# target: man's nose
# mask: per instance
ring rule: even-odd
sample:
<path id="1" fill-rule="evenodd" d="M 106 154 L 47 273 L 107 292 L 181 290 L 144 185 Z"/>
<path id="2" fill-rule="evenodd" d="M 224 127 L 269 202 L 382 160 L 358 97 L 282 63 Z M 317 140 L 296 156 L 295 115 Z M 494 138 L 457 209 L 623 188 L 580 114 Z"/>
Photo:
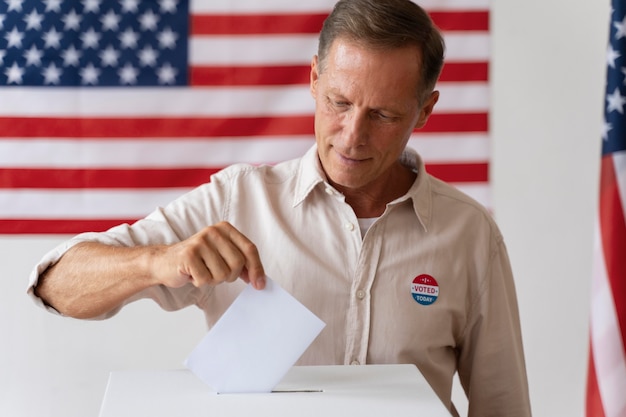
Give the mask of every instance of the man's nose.
<path id="1" fill-rule="evenodd" d="M 358 146 L 364 144 L 367 140 L 369 129 L 369 118 L 367 113 L 353 109 L 346 117 L 344 121 L 343 134 L 343 141 L 344 146 Z"/>

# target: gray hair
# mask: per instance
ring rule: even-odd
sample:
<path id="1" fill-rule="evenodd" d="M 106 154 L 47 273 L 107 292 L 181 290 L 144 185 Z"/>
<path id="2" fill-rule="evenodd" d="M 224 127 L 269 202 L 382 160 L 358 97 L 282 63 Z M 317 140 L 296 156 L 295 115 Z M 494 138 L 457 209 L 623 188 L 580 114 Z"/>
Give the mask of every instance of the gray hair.
<path id="1" fill-rule="evenodd" d="M 319 37 L 318 54 L 320 72 L 324 72 L 327 55 L 333 42 L 338 38 L 356 42 L 366 46 L 379 49 L 404 47 L 415 45 L 421 53 L 421 60 L 420 89 L 417 93 L 421 103 L 433 91 L 443 66 L 445 49 L 445 45 L 442 35 L 429 16 L 420 6 L 409 0 L 340 0 L 325 21 Z"/>

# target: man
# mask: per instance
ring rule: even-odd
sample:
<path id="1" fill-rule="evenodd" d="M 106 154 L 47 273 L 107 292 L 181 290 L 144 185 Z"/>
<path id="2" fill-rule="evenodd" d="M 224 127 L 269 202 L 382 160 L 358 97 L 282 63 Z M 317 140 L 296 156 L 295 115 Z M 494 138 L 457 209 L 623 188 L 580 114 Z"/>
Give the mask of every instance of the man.
<path id="1" fill-rule="evenodd" d="M 81 234 L 45 256 L 32 275 L 30 293 L 54 312 L 80 318 L 107 318 L 134 299 L 150 297 L 168 311 L 194 304 L 203 309 L 209 326 L 214 323 L 248 282 L 261 291 L 268 275 L 322 319 L 327 326 L 300 359 L 299 364 L 415 363 L 448 408 L 456 415 L 451 399 L 452 379 L 456 371 L 468 395 L 470 416 L 528 416 L 530 411 L 517 304 L 513 280 L 502 236 L 489 214 L 474 201 L 453 188 L 428 175 L 418 154 L 405 147 L 412 132 L 425 125 L 440 95 L 434 88 L 443 63 L 444 41 L 424 11 L 409 0 L 341 0 L 322 28 L 318 52 L 311 62 L 310 88 L 315 104 L 315 146 L 300 159 L 263 167 L 237 165 L 224 169 L 205 184 L 131 226 L 123 224 L 104 233 Z"/>

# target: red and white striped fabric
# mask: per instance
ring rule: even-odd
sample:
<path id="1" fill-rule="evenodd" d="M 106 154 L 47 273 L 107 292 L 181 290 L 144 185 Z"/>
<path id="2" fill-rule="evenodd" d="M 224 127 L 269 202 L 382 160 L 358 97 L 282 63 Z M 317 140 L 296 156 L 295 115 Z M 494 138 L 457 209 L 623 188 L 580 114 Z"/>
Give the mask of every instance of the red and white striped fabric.
<path id="1" fill-rule="evenodd" d="M 626 417 L 626 248 L 626 224 L 624 207 L 626 207 L 626 152 L 616 152 L 603 157 L 601 168 L 600 203 L 598 219 L 595 229 L 594 253 L 590 323 L 590 348 L 586 408 L 586 417 Z"/>
<path id="2" fill-rule="evenodd" d="M 316 53 L 317 33 L 335 0 L 309 0 L 297 3 L 291 0 L 192 0 L 189 4 L 188 82 L 186 86 L 124 87 L 119 88 L 27 86 L 10 79 L 10 68 L 0 68 L 8 76 L 6 85 L 0 85 L 0 234 L 75 233 L 88 230 L 103 230 L 118 223 L 134 221 L 208 179 L 210 174 L 234 162 L 273 163 L 302 155 L 313 143 L 313 102 L 308 89 L 308 74 L 311 57 Z M 418 2 L 429 11 L 444 35 L 447 45 L 446 64 L 438 87 L 442 96 L 427 126 L 412 137 L 411 144 L 423 155 L 429 172 L 457 186 L 490 208 L 489 165 L 489 95 L 488 68 L 490 55 L 489 0 L 429 0 Z"/>
<path id="3" fill-rule="evenodd" d="M 603 132 L 598 215 L 595 226 L 594 257 L 592 280 L 590 326 L 590 345 L 586 403 L 586 417 L 626 417 L 626 134 L 626 3 L 622 0 L 613 0 L 609 28 L 609 44 L 607 50 L 607 74 Z"/>

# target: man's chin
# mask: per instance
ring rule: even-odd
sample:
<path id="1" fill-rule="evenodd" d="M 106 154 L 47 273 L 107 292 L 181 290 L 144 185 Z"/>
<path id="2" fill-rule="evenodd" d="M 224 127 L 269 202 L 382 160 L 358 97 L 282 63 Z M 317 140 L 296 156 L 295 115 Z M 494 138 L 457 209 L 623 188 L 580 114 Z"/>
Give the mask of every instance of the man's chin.
<path id="1" fill-rule="evenodd" d="M 354 175 L 346 176 L 336 175 L 329 178 L 330 182 L 338 189 L 359 189 L 365 185 L 362 177 L 355 177 Z"/>

